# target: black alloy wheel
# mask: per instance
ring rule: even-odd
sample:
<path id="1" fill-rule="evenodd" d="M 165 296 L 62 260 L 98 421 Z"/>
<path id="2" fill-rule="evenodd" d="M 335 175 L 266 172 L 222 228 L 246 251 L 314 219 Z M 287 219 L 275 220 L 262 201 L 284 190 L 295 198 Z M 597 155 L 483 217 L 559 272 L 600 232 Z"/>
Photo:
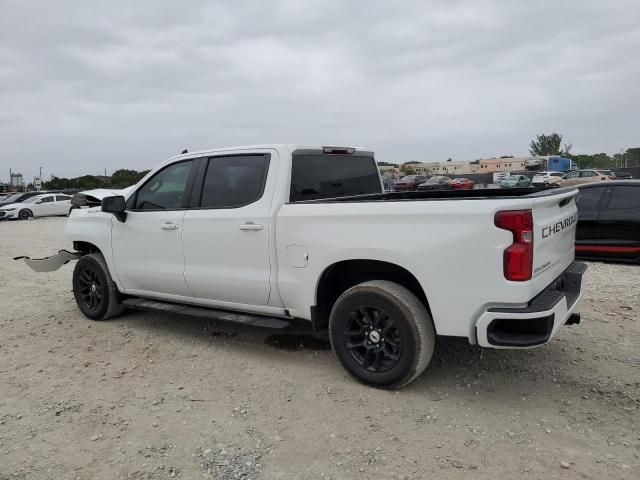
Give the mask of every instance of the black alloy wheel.
<path id="1" fill-rule="evenodd" d="M 121 296 L 110 274 L 104 257 L 99 253 L 93 253 L 82 256 L 77 262 L 73 274 L 73 290 L 76 303 L 83 314 L 91 320 L 105 320 L 117 316 L 123 312 L 124 308 L 121 302 Z"/>
<path id="2" fill-rule="evenodd" d="M 78 275 L 79 299 L 84 305 L 86 309 L 92 312 L 98 312 L 102 304 L 104 297 L 104 286 L 98 273 L 93 267 L 89 266 L 83 268 Z"/>
<path id="3" fill-rule="evenodd" d="M 354 359 L 363 369 L 373 372 L 382 372 L 387 371 L 396 366 L 401 357 L 403 345 L 401 334 L 394 319 L 384 310 L 375 306 L 368 305 L 359 307 L 350 313 L 344 334 L 350 338 L 346 345 Z"/>
<path id="4" fill-rule="evenodd" d="M 23 209 L 19 211 L 18 215 L 18 219 L 21 220 L 27 220 L 32 216 L 32 212 L 30 210 L 26 209 Z"/>
<path id="5" fill-rule="evenodd" d="M 370 280 L 354 286 L 343 292 L 333 305 L 329 320 L 329 335 L 333 349 L 344 368 L 357 379 L 369 385 L 380 388 L 399 388 L 411 382 L 425 370 L 432 356 L 436 337 L 433 321 L 421 300 L 404 286 L 385 280 Z"/>

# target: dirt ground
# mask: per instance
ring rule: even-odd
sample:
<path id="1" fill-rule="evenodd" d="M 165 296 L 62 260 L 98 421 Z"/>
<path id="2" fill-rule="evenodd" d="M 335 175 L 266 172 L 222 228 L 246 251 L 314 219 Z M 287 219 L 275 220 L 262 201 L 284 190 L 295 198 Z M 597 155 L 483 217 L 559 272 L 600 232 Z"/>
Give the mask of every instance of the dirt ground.
<path id="1" fill-rule="evenodd" d="M 640 267 L 590 263 L 581 325 L 565 327 L 552 343 L 529 351 L 491 351 L 464 345 L 439 345 L 431 365 L 419 379 L 401 391 L 380 391 L 359 384 L 347 376 L 326 344 L 303 337 L 274 338 L 269 331 L 233 327 L 191 318 L 132 312 L 112 321 L 91 322 L 77 310 L 71 290 L 72 264 L 54 273 L 37 274 L 10 258 L 18 255 L 45 256 L 65 246 L 63 217 L 0 224 L 0 479 L 103 479 L 123 478 L 308 479 L 551 478 L 640 479 Z"/>

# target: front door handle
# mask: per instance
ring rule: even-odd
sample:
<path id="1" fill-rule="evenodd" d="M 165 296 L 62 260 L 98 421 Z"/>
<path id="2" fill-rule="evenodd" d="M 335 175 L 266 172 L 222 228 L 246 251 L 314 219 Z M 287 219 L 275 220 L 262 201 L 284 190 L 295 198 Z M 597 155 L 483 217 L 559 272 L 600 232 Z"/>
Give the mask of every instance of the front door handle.
<path id="1" fill-rule="evenodd" d="M 243 230 L 252 231 L 256 231 L 263 230 L 263 225 L 259 224 L 256 224 L 252 222 L 248 222 L 239 226 L 240 229 Z"/>
<path id="2" fill-rule="evenodd" d="M 166 223 L 162 224 L 160 228 L 164 230 L 174 230 L 178 229 L 178 225 L 172 222 L 164 222 Z"/>

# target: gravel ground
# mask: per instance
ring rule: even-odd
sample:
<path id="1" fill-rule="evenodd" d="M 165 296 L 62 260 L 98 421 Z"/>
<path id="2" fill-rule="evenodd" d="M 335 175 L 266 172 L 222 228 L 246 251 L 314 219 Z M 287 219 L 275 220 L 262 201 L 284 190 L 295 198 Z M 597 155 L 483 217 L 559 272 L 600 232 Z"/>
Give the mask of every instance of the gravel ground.
<path id="1" fill-rule="evenodd" d="M 189 318 L 133 312 L 108 322 L 89 322 L 77 310 L 71 290 L 72 264 L 50 274 L 34 274 L 22 263 L 9 260 L 18 255 L 45 256 L 67 245 L 63 237 L 64 218 L 0 223 L 0 479 L 99 478 L 161 479 L 166 478 L 265 479 L 470 478 L 640 478 L 640 322 L 640 269 L 635 266 L 590 263 L 581 325 L 564 327 L 552 343 L 529 351 L 491 351 L 463 345 L 439 345 L 431 365 L 417 381 L 399 392 L 380 391 L 358 384 L 347 376 L 326 344 L 303 337 L 273 337 L 267 331 L 245 329 Z"/>

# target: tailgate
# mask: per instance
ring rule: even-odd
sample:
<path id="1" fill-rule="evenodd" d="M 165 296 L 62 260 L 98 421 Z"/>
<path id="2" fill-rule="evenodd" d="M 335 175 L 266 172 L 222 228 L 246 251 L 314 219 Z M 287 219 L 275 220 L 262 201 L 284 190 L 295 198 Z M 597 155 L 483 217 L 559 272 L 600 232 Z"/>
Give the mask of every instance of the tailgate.
<path id="1" fill-rule="evenodd" d="M 576 200 L 578 193 L 577 188 L 555 194 L 535 198 L 533 209 L 534 233 L 533 281 L 536 293 L 544 288 L 557 277 L 573 262 L 575 254 L 575 235 L 577 223 L 577 211 Z"/>

